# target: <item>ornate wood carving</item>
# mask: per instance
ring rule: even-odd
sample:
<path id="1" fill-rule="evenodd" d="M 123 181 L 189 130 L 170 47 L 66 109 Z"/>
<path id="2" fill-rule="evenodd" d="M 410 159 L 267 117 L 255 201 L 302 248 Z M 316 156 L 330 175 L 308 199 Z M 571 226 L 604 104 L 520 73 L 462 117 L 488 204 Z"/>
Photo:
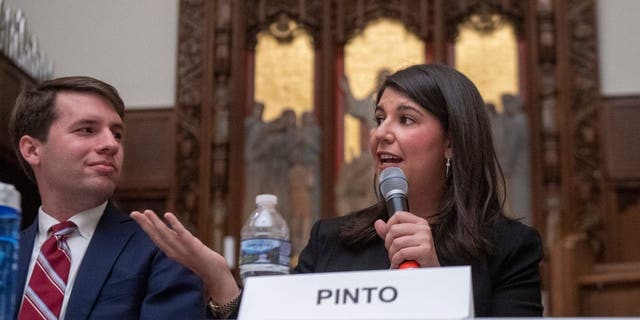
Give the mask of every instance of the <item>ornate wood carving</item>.
<path id="1" fill-rule="evenodd" d="M 602 199 L 602 153 L 598 128 L 599 124 L 599 113 L 600 105 L 597 39 L 595 0 L 584 1 L 571 0 L 569 4 L 569 8 L 567 17 L 570 25 L 570 38 L 569 49 L 570 69 L 575 76 L 574 91 L 572 95 L 571 110 L 573 121 L 572 133 L 574 137 L 575 147 L 574 160 L 576 164 L 573 174 L 573 180 L 577 186 L 574 200 L 576 204 L 575 212 L 580 224 L 580 228 L 585 231 L 590 231 L 595 228 L 601 217 L 603 208 Z"/>
<path id="2" fill-rule="evenodd" d="M 334 50 L 376 18 L 387 17 L 398 19 L 410 30 L 435 48 L 435 61 L 443 61 L 444 46 L 455 39 L 457 24 L 473 14 L 499 13 L 514 22 L 519 38 L 526 42 L 527 81 L 535 153 L 537 158 L 533 159 L 536 223 L 549 245 L 565 232 L 593 228 L 601 208 L 601 150 L 596 124 L 598 120 L 598 81 L 594 0 L 553 1 L 549 0 L 512 1 L 490 0 L 421 0 L 417 1 L 339 0 L 324 1 L 308 0 L 205 1 L 201 0 L 180 0 L 180 7 L 176 117 L 177 126 L 175 182 L 173 193 L 174 211 L 188 217 L 189 223 L 207 231 L 207 241 L 219 248 L 224 232 L 235 234 L 241 222 L 234 222 L 231 228 L 226 218 L 238 196 L 233 193 L 242 191 L 229 185 L 229 179 L 239 176 L 229 164 L 240 160 L 231 148 L 231 141 L 239 142 L 235 127 L 242 118 L 246 97 L 238 93 L 246 83 L 245 74 L 238 74 L 246 58 L 239 57 L 254 48 L 257 33 L 284 18 L 293 20 L 310 33 L 318 50 L 317 68 L 324 71 L 318 76 L 318 111 L 329 148 L 335 137 L 332 90 L 336 87 L 333 76 Z M 333 176 L 332 156 L 323 154 L 323 175 Z M 330 187 L 325 186 L 322 193 L 327 194 L 323 206 L 331 207 Z"/>
<path id="3" fill-rule="evenodd" d="M 533 180 L 542 185 L 535 186 L 539 191 L 536 196 L 534 207 L 540 208 L 538 227 L 542 229 L 546 244 L 550 246 L 560 238 L 559 227 L 562 210 L 561 188 L 562 182 L 561 176 L 560 149 L 560 129 L 556 118 L 558 101 L 556 95 L 558 90 L 556 75 L 557 71 L 556 64 L 556 27 L 554 21 L 554 12 L 549 0 L 537 0 L 537 17 L 538 33 L 535 39 L 538 49 L 538 58 L 536 67 L 539 75 L 537 95 L 535 103 L 538 108 L 538 119 L 537 127 L 539 143 L 538 147 L 541 152 L 537 155 L 541 161 L 534 161 L 538 168 L 534 170 L 540 176 Z"/>
<path id="4" fill-rule="evenodd" d="M 433 0 L 405 1 L 407 0 L 377 0 L 365 1 L 361 0 L 355 1 L 344 0 L 338 2 L 337 29 L 336 39 L 339 44 L 344 45 L 347 41 L 365 28 L 368 23 L 381 17 L 397 19 L 410 31 L 420 38 L 426 41 L 433 37 L 433 20 L 434 12 Z"/>
<path id="5" fill-rule="evenodd" d="M 229 195 L 230 129 L 230 116 L 232 103 L 231 80 L 231 61 L 232 23 L 231 18 L 232 0 L 216 1 L 217 8 L 215 12 L 214 37 L 213 49 L 215 56 L 213 68 L 215 87 L 213 103 L 213 111 L 214 117 L 212 133 L 213 131 L 211 166 L 211 193 L 212 197 L 211 204 L 206 210 L 205 214 L 211 217 L 210 224 L 212 230 L 210 240 L 215 248 L 222 252 L 223 237 L 226 233 Z"/>
<path id="6" fill-rule="evenodd" d="M 198 178 L 201 170 L 198 160 L 202 151 L 199 147 L 201 122 L 202 100 L 201 91 L 204 71 L 202 67 L 203 60 L 202 48 L 204 44 L 203 40 L 204 0 L 182 0 L 180 4 L 180 11 L 178 31 L 177 96 L 175 109 L 176 117 L 176 163 L 175 180 L 172 192 L 172 204 L 171 209 L 177 214 L 189 225 L 193 226 L 197 224 L 199 193 Z"/>
<path id="7" fill-rule="evenodd" d="M 523 34 L 526 1 L 481 0 L 454 0 L 454 1 L 444 1 L 443 13 L 445 14 L 445 34 L 447 42 L 454 42 L 458 32 L 458 25 L 463 22 L 469 23 L 479 31 L 492 31 L 504 18 L 512 22 L 519 37 Z M 494 17 L 497 13 L 500 17 Z M 472 15 L 475 18 L 471 19 Z"/>
<path id="8" fill-rule="evenodd" d="M 229 110 L 231 103 L 230 75 L 231 71 L 231 0 L 224 0 L 211 2 L 200 0 L 181 0 L 180 5 L 178 50 L 176 121 L 176 161 L 174 183 L 172 191 L 172 210 L 181 216 L 183 221 L 193 228 L 197 226 L 198 234 L 203 240 L 218 249 L 221 248 L 224 231 L 228 191 L 229 133 Z"/>
<path id="9" fill-rule="evenodd" d="M 315 46 L 319 47 L 322 15 L 318 14 L 322 11 L 322 1 L 316 0 L 258 0 L 256 5 L 246 5 L 247 25 L 247 48 L 252 51 L 255 47 L 258 33 L 266 30 L 272 33 L 278 39 L 282 41 L 287 41 L 292 39 L 286 36 L 289 32 L 287 24 L 289 20 L 293 20 L 301 27 L 305 29 L 312 37 Z"/>

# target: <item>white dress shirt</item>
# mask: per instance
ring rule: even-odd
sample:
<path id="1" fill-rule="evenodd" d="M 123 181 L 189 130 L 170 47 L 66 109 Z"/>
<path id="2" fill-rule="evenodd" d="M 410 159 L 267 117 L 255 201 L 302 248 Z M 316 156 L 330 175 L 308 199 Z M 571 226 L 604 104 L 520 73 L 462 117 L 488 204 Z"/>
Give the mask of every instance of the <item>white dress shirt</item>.
<path id="1" fill-rule="evenodd" d="M 59 319 L 64 319 L 67 304 L 72 291 L 76 275 L 78 270 L 98 223 L 104 212 L 107 202 L 105 202 L 97 207 L 76 214 L 67 220 L 74 222 L 78 228 L 67 237 L 67 243 L 71 252 L 71 264 L 62 306 Z M 25 291 L 28 285 L 34 265 L 41 247 L 48 237 L 47 231 L 52 226 L 60 222 L 46 213 L 41 206 L 38 213 L 38 232 L 35 237 L 31 259 L 25 284 Z"/>

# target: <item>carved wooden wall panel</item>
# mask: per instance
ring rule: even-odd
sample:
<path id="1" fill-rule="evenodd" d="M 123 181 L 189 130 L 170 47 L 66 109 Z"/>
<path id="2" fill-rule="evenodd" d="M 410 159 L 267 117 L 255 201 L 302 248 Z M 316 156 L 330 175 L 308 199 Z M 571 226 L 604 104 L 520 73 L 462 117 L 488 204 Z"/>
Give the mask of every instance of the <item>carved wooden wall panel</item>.
<path id="1" fill-rule="evenodd" d="M 594 285 L 586 286 L 581 295 L 582 304 L 578 314 L 582 315 L 588 315 L 592 317 L 622 317 L 637 316 L 640 309 L 637 303 L 640 299 L 640 288 L 637 281 L 621 281 L 603 286 Z"/>
<path id="2" fill-rule="evenodd" d="M 173 176 L 172 170 L 173 164 L 173 144 L 168 142 L 174 138 L 174 114 L 173 109 L 167 107 L 155 109 L 136 109 L 126 110 L 124 121 L 127 133 L 124 142 L 125 155 L 121 177 L 113 199 L 119 208 L 126 212 L 148 208 L 163 214 L 167 209 Z"/>
<path id="3" fill-rule="evenodd" d="M 36 80 L 31 77 L 8 57 L 4 53 L 0 52 L 0 181 L 14 185 L 21 194 L 22 221 L 20 225 L 24 228 L 30 225 L 36 217 L 40 203 L 40 197 L 35 183 L 31 182 L 23 172 L 11 144 L 8 133 L 8 127 L 9 119 L 17 97 L 21 91 L 36 84 Z"/>
<path id="4" fill-rule="evenodd" d="M 637 233 L 640 228 L 640 180 L 633 181 L 608 181 L 605 185 L 603 193 L 606 201 L 606 209 L 602 214 L 604 228 L 602 234 L 598 234 L 599 245 L 598 249 L 599 257 L 603 262 L 640 262 L 640 251 L 637 246 L 640 240 L 640 235 Z"/>
<path id="5" fill-rule="evenodd" d="M 638 119 L 640 119 L 640 96 L 624 96 L 622 97 L 605 97 L 602 108 L 603 112 L 602 121 L 603 142 L 605 162 L 606 175 L 608 179 L 617 180 L 640 180 L 640 148 L 638 147 L 640 135 L 640 128 L 638 125 Z"/>
<path id="6" fill-rule="evenodd" d="M 177 96 L 176 107 L 176 129 L 175 180 L 172 191 L 172 209 L 192 228 L 197 227 L 197 233 L 206 243 L 222 243 L 213 239 L 215 234 L 222 235 L 222 230 L 215 217 L 225 215 L 226 177 L 227 151 L 227 143 L 224 130 L 229 107 L 230 37 L 231 5 L 230 1 L 215 1 L 189 0 L 180 2 L 178 42 Z M 216 126 L 216 115 L 221 124 Z"/>
<path id="7" fill-rule="evenodd" d="M 208 239 L 215 244 L 217 249 L 221 252 L 222 239 L 228 232 L 228 224 L 227 220 L 229 196 L 230 129 L 231 125 L 230 115 L 232 107 L 231 76 L 231 60 L 232 54 L 231 50 L 232 34 L 231 19 L 232 1 L 216 1 L 215 16 L 209 27 L 213 29 L 213 38 L 211 43 L 213 54 L 211 67 L 213 71 L 213 83 L 207 83 L 213 92 L 213 96 L 210 102 L 213 119 L 210 123 L 213 127 L 206 132 L 212 133 L 212 142 L 213 148 L 207 148 L 211 154 L 211 180 L 210 193 L 212 198 L 207 204 L 208 227 L 210 231 Z"/>
<path id="8" fill-rule="evenodd" d="M 326 1 L 288 0 L 222 1 L 181 0 L 178 63 L 178 93 L 176 109 L 176 161 L 173 197 L 174 209 L 198 229 L 198 234 L 215 248 L 220 248 L 222 234 L 238 235 L 242 222 L 232 218 L 242 199 L 242 131 L 240 125 L 246 113 L 248 60 L 255 43 L 256 34 L 284 16 L 295 21 L 312 34 L 316 51 L 316 108 L 324 134 L 323 143 L 323 197 L 324 215 L 332 215 L 333 183 L 335 176 L 335 160 L 330 153 L 336 140 L 336 113 L 333 109 L 336 85 L 334 60 L 342 45 L 370 21 L 381 16 L 399 19 L 432 49 L 433 61 L 446 63 L 447 49 L 455 38 L 457 24 L 475 13 L 499 13 L 513 21 L 523 46 L 524 94 L 527 98 L 532 134 L 532 180 L 534 221 L 548 247 L 567 233 L 584 230 L 597 234 L 602 231 L 603 193 L 603 149 L 598 126 L 600 109 L 595 11 L 595 0 L 577 1 L 528 0 L 524 1 L 481 0 L 422 0 L 418 1 L 334 0 Z"/>
<path id="9" fill-rule="evenodd" d="M 560 138 L 563 186 L 562 185 L 563 207 L 561 229 L 562 234 L 577 230 L 588 231 L 598 228 L 603 209 L 602 194 L 602 168 L 600 138 L 598 133 L 600 100 L 599 95 L 599 78 L 598 69 L 596 15 L 595 0 L 588 1 L 557 1 L 556 17 L 558 45 L 557 56 L 560 111 L 558 115 L 561 132 Z"/>
<path id="10" fill-rule="evenodd" d="M 527 1 L 478 0 L 455 0 L 453 1 L 446 1 L 443 3 L 444 23 L 443 29 L 446 37 L 446 41 L 453 42 L 458 33 L 458 25 L 463 22 L 470 22 L 477 30 L 482 31 L 484 30 L 489 31 L 493 29 L 495 22 L 490 15 L 498 14 L 504 19 L 510 20 L 513 24 L 519 37 L 523 34 L 525 26 L 526 11 Z M 478 17 L 472 20 L 468 19 L 474 14 Z"/>
<path id="11" fill-rule="evenodd" d="M 603 102 L 602 117 L 604 172 L 606 182 L 604 192 L 607 206 L 602 220 L 605 227 L 602 252 L 604 261 L 640 261 L 640 252 L 635 244 L 640 243 L 640 237 L 637 232 L 640 228 L 640 161 L 640 149 L 637 144 L 640 137 L 640 129 L 638 125 L 640 121 L 640 96 L 628 96 L 624 97 L 606 97 Z"/>
<path id="12" fill-rule="evenodd" d="M 174 131 L 172 127 L 174 123 L 174 111 L 170 108 L 146 109 L 127 109 L 124 120 L 127 134 L 124 144 L 126 155 L 123 165 L 122 177 L 119 183 L 119 189 L 137 190 L 144 189 L 155 189 L 168 191 L 172 180 L 171 168 L 173 164 L 173 145 L 168 143 L 174 136 Z M 151 136 L 155 139 L 147 139 Z"/>
<path id="13" fill-rule="evenodd" d="M 207 2 L 194 0 L 181 2 L 178 76 L 177 137 L 177 176 L 175 205 L 178 212 L 197 212 L 198 204 L 211 203 L 202 200 L 197 181 L 203 171 L 204 158 L 211 157 L 211 150 L 216 149 L 216 177 L 213 182 L 222 195 L 227 189 L 224 163 L 229 123 L 225 119 L 244 105 L 235 101 L 231 86 L 242 86 L 231 82 L 232 40 L 240 39 L 244 40 L 240 47 L 250 49 L 255 40 L 255 35 L 284 14 L 308 28 L 316 39 L 324 37 L 340 44 L 372 19 L 382 16 L 399 18 L 412 30 L 425 39 L 436 38 L 433 30 L 441 28 L 447 36 L 444 41 L 451 41 L 456 29 L 455 24 L 474 13 L 493 12 L 500 13 L 515 21 L 521 37 L 529 43 L 528 59 L 536 62 L 530 66 L 529 83 L 536 84 L 530 91 L 536 94 L 530 111 L 537 133 L 535 148 L 542 164 L 534 173 L 538 178 L 538 205 L 543 211 L 539 226 L 550 216 L 552 221 L 560 219 L 559 204 L 586 203 L 576 210 L 568 209 L 580 216 L 588 216 L 588 211 L 598 206 L 599 149 L 597 135 L 593 125 L 597 119 L 597 97 L 593 96 L 597 83 L 597 57 L 595 53 L 594 2 L 573 1 L 552 3 L 548 0 L 528 1 L 421 1 L 410 5 L 405 1 L 329 1 L 322 5 L 315 1 L 275 1 L 261 0 L 248 3 L 219 1 L 206 12 Z M 559 196 L 559 192 L 579 185 L 586 191 L 578 198 L 568 202 Z M 203 108 L 203 92 L 213 96 L 216 105 L 208 105 L 213 111 Z M 215 70 L 212 87 L 205 87 L 203 77 Z M 437 26 L 438 18 L 432 13 L 442 9 L 444 25 Z M 234 38 L 234 25 L 246 31 L 241 38 Z M 210 135 L 201 136 L 200 132 L 212 132 L 216 143 L 204 143 L 202 139 L 212 139 Z M 207 52 L 205 34 L 210 35 L 214 49 Z M 213 61 L 212 70 L 202 70 L 209 60 Z M 215 25 L 215 31 L 205 30 L 207 25 Z M 572 80 L 560 82 L 558 77 Z M 221 117 L 213 122 L 213 114 Z M 195 224 L 197 219 L 192 216 L 190 221 Z M 207 24 L 205 17 L 214 21 Z M 232 100 L 234 108 L 228 108 Z M 553 227 L 558 223 L 548 222 Z M 558 21 L 563 23 L 558 29 Z M 574 155 L 573 150 L 581 152 Z"/>
<path id="14" fill-rule="evenodd" d="M 318 13 L 322 12 L 322 1 L 314 0 L 259 0 L 255 1 L 250 1 L 250 5 L 246 5 L 247 29 L 247 49 L 252 50 L 256 47 L 257 34 L 262 31 L 270 31 L 272 24 L 281 22 L 285 24 L 288 19 L 295 21 L 300 26 L 304 28 L 311 36 L 317 48 L 321 38 L 320 34 L 321 30 L 321 23 L 322 15 Z M 272 32 L 276 38 L 286 41 L 287 39 L 280 36 L 276 33 Z"/>
<path id="15" fill-rule="evenodd" d="M 202 69 L 202 40 L 202 27 L 204 16 L 203 1 L 181 1 L 178 31 L 177 96 L 175 109 L 176 113 L 176 181 L 174 185 L 172 209 L 179 215 L 187 218 L 187 224 L 193 224 L 200 211 L 198 207 L 199 187 L 198 178 L 201 173 L 198 160 L 202 151 L 199 147 L 202 103 L 201 93 L 202 87 L 202 74 L 207 71 Z"/>
<path id="16" fill-rule="evenodd" d="M 555 231 L 559 227 L 561 216 L 561 190 L 562 180 L 560 174 L 561 169 L 559 136 L 561 130 L 556 119 L 558 101 L 556 96 L 558 91 L 556 74 L 557 74 L 556 58 L 557 42 L 557 31 L 554 19 L 554 13 L 550 1 L 536 1 L 535 6 L 537 31 L 532 32 L 531 38 L 538 50 L 534 53 L 532 69 L 533 83 L 537 83 L 536 89 L 532 91 L 532 101 L 538 108 L 538 112 L 532 112 L 532 144 L 534 157 L 539 157 L 532 162 L 534 189 L 533 213 L 537 214 L 537 226 L 542 232 L 546 245 L 550 246 L 561 237 Z"/>
<path id="17" fill-rule="evenodd" d="M 341 1 L 337 1 L 336 24 L 336 39 L 339 44 L 343 45 L 356 34 L 364 29 L 368 23 L 379 18 L 390 18 L 398 20 L 410 31 L 423 40 L 427 41 L 433 37 L 433 27 L 434 7 L 433 0 L 428 0 L 406 1 L 398 0 L 386 1 L 382 0 L 366 1 L 354 1 L 345 0 Z"/>

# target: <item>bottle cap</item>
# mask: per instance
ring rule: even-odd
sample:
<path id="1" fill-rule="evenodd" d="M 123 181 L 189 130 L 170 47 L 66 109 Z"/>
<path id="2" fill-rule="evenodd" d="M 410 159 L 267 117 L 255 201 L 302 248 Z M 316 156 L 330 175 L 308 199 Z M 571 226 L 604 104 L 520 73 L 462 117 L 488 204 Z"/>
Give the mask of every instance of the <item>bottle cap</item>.
<path id="1" fill-rule="evenodd" d="M 19 192 L 15 188 L 13 185 L 0 182 L 0 205 L 10 207 L 16 209 L 17 211 L 21 211 L 21 196 Z"/>
<path id="2" fill-rule="evenodd" d="M 256 205 L 266 205 L 270 204 L 275 206 L 278 202 L 277 200 L 277 196 L 270 194 L 258 194 L 255 199 Z"/>

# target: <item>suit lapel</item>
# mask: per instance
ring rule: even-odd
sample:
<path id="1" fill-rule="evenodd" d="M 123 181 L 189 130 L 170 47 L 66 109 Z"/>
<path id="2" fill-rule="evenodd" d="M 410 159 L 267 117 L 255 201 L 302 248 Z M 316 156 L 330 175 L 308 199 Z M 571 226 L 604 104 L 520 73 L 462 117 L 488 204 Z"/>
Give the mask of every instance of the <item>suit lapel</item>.
<path id="1" fill-rule="evenodd" d="M 38 231 L 38 219 L 36 218 L 33 224 L 23 231 L 21 232 L 19 252 L 19 260 L 17 293 L 20 298 L 23 294 L 24 288 L 26 283 L 28 271 L 33 250 L 34 243 L 35 237 Z"/>
<path id="2" fill-rule="evenodd" d="M 132 224 L 132 219 L 123 214 L 109 203 L 99 223 L 88 247 L 75 279 L 74 286 L 66 310 L 66 318 L 71 319 L 87 319 L 106 280 L 112 268 L 125 246 L 136 230 Z"/>

